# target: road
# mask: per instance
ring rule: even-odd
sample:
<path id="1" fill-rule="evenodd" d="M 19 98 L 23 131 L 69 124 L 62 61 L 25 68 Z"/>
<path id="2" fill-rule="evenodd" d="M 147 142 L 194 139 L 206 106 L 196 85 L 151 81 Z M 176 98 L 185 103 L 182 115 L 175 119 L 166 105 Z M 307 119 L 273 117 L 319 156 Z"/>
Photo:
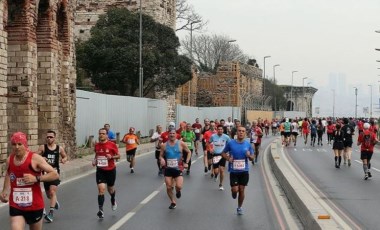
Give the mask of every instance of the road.
<path id="1" fill-rule="evenodd" d="M 99 220 L 96 215 L 98 209 L 97 204 L 97 191 L 94 173 L 60 185 L 58 195 L 62 208 L 55 212 L 55 218 L 53 223 L 44 223 L 43 229 L 65 230 L 70 229 L 131 229 L 135 230 L 158 229 L 172 230 L 183 229 L 217 229 L 224 230 L 237 229 L 241 230 L 250 229 L 284 229 L 285 224 L 281 213 L 275 211 L 278 207 L 275 201 L 269 197 L 271 190 L 266 187 L 262 161 L 250 169 L 250 178 L 249 185 L 246 189 L 246 198 L 243 206 L 244 215 L 236 216 L 237 201 L 232 199 L 229 189 L 229 180 L 227 172 L 224 184 L 225 191 L 219 191 L 218 184 L 211 179 L 210 174 L 204 175 L 202 156 L 192 158 L 193 163 L 190 176 L 184 176 L 184 186 L 181 199 L 177 203 L 177 208 L 173 210 L 168 210 L 169 202 L 163 182 L 163 178 L 158 176 L 153 153 L 138 156 L 134 174 L 130 174 L 126 162 L 120 162 L 117 167 L 116 194 L 118 208 L 117 212 L 112 212 L 108 193 L 106 196 L 105 209 L 105 216 L 104 220 Z M 9 229 L 9 221 L 8 206 L 0 208 L 0 222 L 5 224 L 0 229 Z M 264 138 L 262 150 L 266 147 L 273 138 Z"/>
<path id="2" fill-rule="evenodd" d="M 294 165 L 314 188 L 340 215 L 344 219 L 354 228 L 367 229 L 379 229 L 380 223 L 380 219 L 378 214 L 380 205 L 380 198 L 378 194 L 380 194 L 380 160 L 376 153 L 380 151 L 375 149 L 375 154 L 371 161 L 373 178 L 367 181 L 363 180 L 364 174 L 360 158 L 360 152 L 356 144 L 356 137 L 355 135 L 352 155 L 353 161 L 351 167 L 344 165 L 342 159 L 342 164 L 340 169 L 335 168 L 334 156 L 331 145 L 327 145 L 325 140 L 323 146 L 318 146 L 312 147 L 309 145 L 304 145 L 303 140 L 299 139 L 296 147 L 287 147 L 283 149 Z"/>

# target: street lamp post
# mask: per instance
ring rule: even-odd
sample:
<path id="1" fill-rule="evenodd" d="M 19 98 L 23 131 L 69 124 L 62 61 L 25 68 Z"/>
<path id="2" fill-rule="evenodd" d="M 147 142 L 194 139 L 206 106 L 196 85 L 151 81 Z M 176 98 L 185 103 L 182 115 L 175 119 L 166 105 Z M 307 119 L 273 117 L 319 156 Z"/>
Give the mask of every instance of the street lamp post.
<path id="1" fill-rule="evenodd" d="M 294 73 L 299 72 L 297 71 L 292 71 L 292 75 L 291 88 L 291 96 L 290 107 L 290 111 L 293 111 L 294 107 L 293 104 L 292 100 L 293 102 L 293 81 Z"/>
<path id="2" fill-rule="evenodd" d="M 302 108 L 303 106 L 302 110 L 303 108 L 304 112 L 306 112 L 305 103 L 306 99 L 305 101 L 305 90 L 304 83 L 305 79 L 309 78 L 307 77 L 305 77 L 302 79 L 303 81 L 302 85 L 303 89 L 303 101 L 302 106 L 303 104 Z"/>
<path id="3" fill-rule="evenodd" d="M 358 88 L 356 87 L 354 87 L 355 91 L 355 95 L 356 99 L 355 100 L 355 118 L 357 118 L 357 102 Z"/>
<path id="4" fill-rule="evenodd" d="M 333 121 L 335 121 L 335 89 L 332 89 L 333 95 Z"/>
<path id="5" fill-rule="evenodd" d="M 142 0 L 140 0 L 140 4 L 139 8 L 140 12 L 140 17 L 139 24 L 140 22 L 139 35 L 139 97 L 143 97 L 143 75 L 142 58 Z"/>
<path id="6" fill-rule="evenodd" d="M 273 66 L 273 72 L 274 82 L 273 82 L 275 86 L 276 84 L 276 79 L 275 75 L 276 77 L 275 73 L 276 67 L 280 66 L 281 65 L 277 64 Z M 274 103 L 274 110 L 277 111 L 276 102 L 275 87 L 273 87 L 273 91 Z"/>
<path id="7" fill-rule="evenodd" d="M 372 91 L 373 85 L 367 85 L 371 88 L 370 93 L 370 118 L 372 118 Z"/>
<path id="8" fill-rule="evenodd" d="M 272 57 L 270 56 L 264 56 L 263 72 L 263 85 L 262 83 L 263 87 L 263 91 L 262 89 L 263 95 L 264 97 L 265 95 L 265 78 L 266 78 L 265 74 L 265 70 L 266 68 L 265 67 L 266 59 Z"/>

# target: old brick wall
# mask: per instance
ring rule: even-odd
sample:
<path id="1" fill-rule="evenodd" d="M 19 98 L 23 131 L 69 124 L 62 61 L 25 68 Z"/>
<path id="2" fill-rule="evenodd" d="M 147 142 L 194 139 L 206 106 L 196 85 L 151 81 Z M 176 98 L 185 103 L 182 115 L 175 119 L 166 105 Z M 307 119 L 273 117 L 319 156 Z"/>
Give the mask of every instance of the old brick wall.
<path id="1" fill-rule="evenodd" d="M 75 37 L 80 40 L 87 40 L 90 36 L 90 29 L 95 25 L 98 20 L 100 15 L 105 14 L 109 8 L 114 7 L 126 8 L 131 11 L 135 12 L 139 10 L 140 4 L 140 0 L 77 0 L 76 8 L 75 31 Z M 142 9 L 143 13 L 151 16 L 157 21 L 174 29 L 175 29 L 176 23 L 175 4 L 176 0 L 142 0 Z"/>
<path id="2" fill-rule="evenodd" d="M 0 111 L 2 122 L 0 128 L 0 141 L 2 158 L 6 157 L 8 146 L 9 136 L 16 131 L 23 131 L 28 135 L 29 145 L 32 150 L 36 149 L 39 145 L 45 143 L 45 135 L 47 130 L 51 129 L 57 132 L 57 141 L 64 146 L 67 152 L 72 156 L 75 152 L 75 84 L 76 80 L 74 42 L 73 30 L 74 24 L 74 7 L 77 1 L 61 0 L 1 0 L 0 5 L 0 15 L 3 19 L 0 24 Z"/>

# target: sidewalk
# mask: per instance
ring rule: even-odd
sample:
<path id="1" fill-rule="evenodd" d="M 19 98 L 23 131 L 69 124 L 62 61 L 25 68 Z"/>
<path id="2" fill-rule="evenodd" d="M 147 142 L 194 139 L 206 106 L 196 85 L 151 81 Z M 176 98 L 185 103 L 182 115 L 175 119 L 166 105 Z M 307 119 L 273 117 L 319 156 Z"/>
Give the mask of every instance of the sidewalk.
<path id="1" fill-rule="evenodd" d="M 61 173 L 60 174 L 60 178 L 61 182 L 64 182 L 70 179 L 80 176 L 81 174 L 85 174 L 96 168 L 92 166 L 92 161 L 94 158 L 94 154 L 90 154 L 81 158 L 74 159 L 69 161 L 65 164 L 60 164 Z M 154 151 L 155 149 L 154 143 L 145 143 L 147 144 L 142 144 L 138 146 L 136 153 L 136 155 L 139 155 L 145 153 Z M 119 162 L 124 160 L 126 159 L 125 148 L 119 148 L 119 152 L 121 156 L 121 158 Z M 0 177 L 0 188 L 2 191 L 2 187 L 4 182 L 4 177 Z"/>

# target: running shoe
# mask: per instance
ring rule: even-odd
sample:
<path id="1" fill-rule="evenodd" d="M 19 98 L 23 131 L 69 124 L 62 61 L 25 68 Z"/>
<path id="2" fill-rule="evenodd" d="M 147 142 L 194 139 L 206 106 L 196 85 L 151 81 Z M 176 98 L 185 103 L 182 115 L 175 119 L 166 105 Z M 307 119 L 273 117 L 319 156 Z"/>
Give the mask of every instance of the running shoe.
<path id="1" fill-rule="evenodd" d="M 351 159 L 348 159 L 348 166 L 351 166 Z"/>
<path id="2" fill-rule="evenodd" d="M 60 209 L 60 205 L 57 199 L 55 206 L 56 211 L 57 210 Z"/>
<path id="3" fill-rule="evenodd" d="M 369 177 L 367 173 L 366 173 L 364 177 L 364 180 L 368 180 L 368 176 Z"/>
<path id="4" fill-rule="evenodd" d="M 208 170 L 211 170 L 211 165 L 208 165 Z"/>
<path id="5" fill-rule="evenodd" d="M 171 206 L 170 204 L 169 209 L 175 209 L 176 208 L 176 204 L 175 203 L 171 203 Z"/>
<path id="6" fill-rule="evenodd" d="M 220 191 L 224 191 L 224 187 L 221 185 L 219 185 L 219 189 Z"/>
<path id="7" fill-rule="evenodd" d="M 186 175 L 189 175 L 190 174 L 190 170 L 187 170 L 186 173 Z"/>
<path id="8" fill-rule="evenodd" d="M 212 172 L 210 176 L 211 176 L 212 179 L 214 176 L 214 174 Z"/>
<path id="9" fill-rule="evenodd" d="M 208 171 L 207 167 L 205 167 L 204 172 L 207 173 Z"/>
<path id="10" fill-rule="evenodd" d="M 97 215 L 99 219 L 103 219 L 104 217 L 104 212 L 101 210 L 99 210 L 97 214 Z"/>
<path id="11" fill-rule="evenodd" d="M 114 204 L 112 204 L 112 211 L 116 211 L 118 206 L 117 205 L 116 200 Z"/>
<path id="12" fill-rule="evenodd" d="M 368 177 L 371 178 L 372 176 L 371 172 L 368 172 Z"/>
<path id="13" fill-rule="evenodd" d="M 239 208 L 237 208 L 237 215 L 243 215 L 243 211 L 241 207 Z"/>
<path id="14" fill-rule="evenodd" d="M 49 223 L 53 222 L 53 215 L 50 211 L 47 215 L 44 216 L 46 217 L 44 217 L 47 223 Z"/>
<path id="15" fill-rule="evenodd" d="M 134 174 L 132 173 L 134 173 L 134 169 L 132 167 L 130 173 Z"/>
<path id="16" fill-rule="evenodd" d="M 178 200 L 179 199 L 181 198 L 181 191 L 180 190 L 176 192 L 176 196 Z"/>

